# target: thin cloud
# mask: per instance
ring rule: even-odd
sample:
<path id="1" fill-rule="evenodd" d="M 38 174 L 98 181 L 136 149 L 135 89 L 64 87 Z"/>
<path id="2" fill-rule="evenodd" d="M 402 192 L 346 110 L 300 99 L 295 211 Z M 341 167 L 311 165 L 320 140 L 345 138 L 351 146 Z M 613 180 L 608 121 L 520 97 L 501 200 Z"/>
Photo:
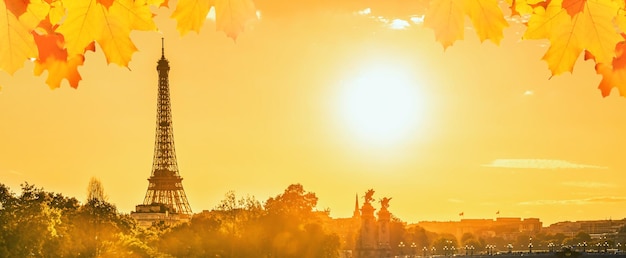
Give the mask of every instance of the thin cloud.
<path id="1" fill-rule="evenodd" d="M 447 200 L 448 202 L 457 203 L 463 203 L 464 201 L 457 199 L 451 198 Z"/>
<path id="2" fill-rule="evenodd" d="M 420 16 L 413 16 L 409 19 L 415 24 L 423 24 L 425 17 L 426 16 L 422 15 Z"/>
<path id="3" fill-rule="evenodd" d="M 563 160 L 541 159 L 497 159 L 488 164 L 481 165 L 487 167 L 511 168 L 530 169 L 608 169 L 608 167 L 575 163 Z"/>
<path id="4" fill-rule="evenodd" d="M 23 176 L 23 173 L 13 170 L 0 170 L 0 174 L 11 174 L 21 176 Z"/>
<path id="5" fill-rule="evenodd" d="M 404 30 L 414 25 L 422 24 L 424 20 L 424 15 L 419 16 L 415 15 L 410 17 L 408 20 L 404 19 L 391 19 L 387 17 L 382 16 L 378 16 L 372 15 L 372 9 L 368 7 L 364 9 L 358 10 L 353 12 L 353 15 L 357 16 L 361 16 L 368 17 L 377 21 L 384 24 L 388 28 L 394 30 Z"/>
<path id="6" fill-rule="evenodd" d="M 583 182 L 585 181 L 575 182 L 571 181 L 569 182 L 562 182 L 561 184 L 565 186 L 577 187 L 584 188 L 591 188 L 595 189 L 600 188 L 612 188 L 617 187 L 613 184 L 604 183 L 596 182 Z"/>
<path id="7" fill-rule="evenodd" d="M 364 10 L 360 10 L 354 13 L 357 15 L 364 16 L 370 15 L 368 14 L 371 14 L 371 8 L 367 7 L 369 8 L 362 9 Z"/>
<path id="8" fill-rule="evenodd" d="M 393 19 L 389 25 L 389 28 L 396 30 L 403 30 L 409 27 L 410 25 L 410 23 L 408 21 L 400 19 Z"/>
<path id="9" fill-rule="evenodd" d="M 582 205 L 600 203 L 617 203 L 626 202 L 626 197 L 610 196 L 604 197 L 596 197 L 581 199 L 557 200 L 541 200 L 527 201 L 518 203 L 518 205 L 536 206 L 547 205 Z"/>

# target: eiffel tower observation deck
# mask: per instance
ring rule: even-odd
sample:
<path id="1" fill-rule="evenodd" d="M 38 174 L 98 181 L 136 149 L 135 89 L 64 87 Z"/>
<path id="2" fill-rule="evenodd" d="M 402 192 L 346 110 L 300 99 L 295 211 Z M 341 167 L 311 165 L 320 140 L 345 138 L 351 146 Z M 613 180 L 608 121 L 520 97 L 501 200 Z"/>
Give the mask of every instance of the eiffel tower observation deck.
<path id="1" fill-rule="evenodd" d="M 144 226 L 148 226 L 156 222 L 161 222 L 169 224 L 190 219 L 192 212 L 182 185 L 183 178 L 180 175 L 177 162 L 174 141 L 168 74 L 170 69 L 169 62 L 164 55 L 164 41 L 162 38 L 162 54 L 161 58 L 157 63 L 157 70 L 159 75 L 155 143 L 152 170 L 146 194 L 143 203 L 136 206 L 136 211 L 131 213 L 131 216 L 138 220 L 139 224 Z"/>

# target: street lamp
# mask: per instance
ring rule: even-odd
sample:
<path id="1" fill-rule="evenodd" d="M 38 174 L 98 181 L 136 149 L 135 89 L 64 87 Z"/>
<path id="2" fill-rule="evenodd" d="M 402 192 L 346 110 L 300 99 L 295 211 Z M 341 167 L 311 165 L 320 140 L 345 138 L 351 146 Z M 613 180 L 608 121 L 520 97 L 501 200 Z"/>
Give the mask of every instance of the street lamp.
<path id="1" fill-rule="evenodd" d="M 456 249 L 455 246 L 452 246 L 451 249 L 451 254 L 453 257 L 456 253 Z"/>
<path id="2" fill-rule="evenodd" d="M 509 255 L 511 252 L 512 254 L 513 245 L 510 243 L 507 245 Z"/>
<path id="3" fill-rule="evenodd" d="M 487 251 L 487 255 L 493 255 L 493 248 L 496 246 L 492 245 L 487 245 L 486 247 Z"/>
<path id="4" fill-rule="evenodd" d="M 433 257 L 436 253 L 436 248 L 434 245 L 431 249 L 431 254 Z"/>
<path id="5" fill-rule="evenodd" d="M 582 245 L 583 249 L 583 253 L 587 252 L 586 251 L 587 244 L 585 240 Z"/>
<path id="6" fill-rule="evenodd" d="M 416 250 L 417 246 L 415 242 L 411 242 L 413 243 L 410 245 L 412 252 L 412 257 L 416 257 Z"/>
<path id="7" fill-rule="evenodd" d="M 447 256 L 448 254 L 448 247 L 446 246 L 445 245 L 443 249 L 444 251 L 444 256 Z"/>
<path id="8" fill-rule="evenodd" d="M 404 255 L 403 250 L 403 249 L 405 246 L 405 245 L 402 240 L 398 245 L 398 247 L 400 251 L 400 256 L 403 256 Z"/>
<path id="9" fill-rule="evenodd" d="M 529 238 L 529 243 L 528 247 L 529 249 L 529 253 L 532 253 L 533 244 L 532 243 L 532 237 Z"/>
<path id="10" fill-rule="evenodd" d="M 610 244 L 606 241 L 605 240 L 604 247 L 604 252 L 607 253 L 609 245 Z"/>
<path id="11" fill-rule="evenodd" d="M 470 247 L 470 255 L 473 256 L 474 248 L 474 247 L 472 244 Z"/>
<path id="12" fill-rule="evenodd" d="M 549 252 L 554 252 L 554 245 L 555 247 L 554 243 L 551 242 L 548 244 Z"/>
<path id="13" fill-rule="evenodd" d="M 469 247 L 467 244 L 465 247 L 465 256 L 467 256 L 468 255 Z"/>
<path id="14" fill-rule="evenodd" d="M 617 252 L 620 252 L 621 244 L 622 243 L 618 243 L 616 244 Z"/>
<path id="15" fill-rule="evenodd" d="M 422 250 L 423 250 L 423 256 L 426 257 L 428 249 L 425 245 Z"/>

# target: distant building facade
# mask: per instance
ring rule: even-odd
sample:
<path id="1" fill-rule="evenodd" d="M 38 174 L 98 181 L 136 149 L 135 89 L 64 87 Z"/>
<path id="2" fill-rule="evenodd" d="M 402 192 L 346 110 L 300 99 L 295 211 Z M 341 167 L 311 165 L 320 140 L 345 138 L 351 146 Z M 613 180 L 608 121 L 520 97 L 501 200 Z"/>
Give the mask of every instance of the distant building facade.
<path id="1" fill-rule="evenodd" d="M 515 240 L 520 234 L 529 235 L 535 235 L 542 231 L 542 222 L 537 218 L 512 218 L 500 217 L 502 218 L 490 219 L 462 219 L 459 221 L 449 221 L 445 222 L 431 221 L 425 221 L 414 224 L 423 228 L 428 231 L 439 233 L 449 233 L 454 235 L 460 239 L 465 233 L 469 233 L 480 236 L 487 237 L 501 236 L 506 240 Z"/>
<path id="2" fill-rule="evenodd" d="M 597 239 L 618 234 L 619 230 L 626 225 L 626 219 L 618 220 L 612 220 L 599 220 L 577 221 L 572 222 L 568 221 L 555 223 L 545 228 L 546 233 L 555 234 L 559 233 L 563 234 L 567 236 L 572 236 L 580 232 L 584 232 L 588 234 L 593 238 Z"/>

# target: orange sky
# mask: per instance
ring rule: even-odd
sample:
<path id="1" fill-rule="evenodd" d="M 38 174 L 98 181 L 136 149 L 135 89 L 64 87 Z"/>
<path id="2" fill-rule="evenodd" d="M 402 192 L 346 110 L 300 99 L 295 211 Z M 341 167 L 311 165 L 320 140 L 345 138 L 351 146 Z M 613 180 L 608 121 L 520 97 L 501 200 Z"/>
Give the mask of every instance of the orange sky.
<path id="1" fill-rule="evenodd" d="M 228 190 L 254 195 L 260 201 L 281 193 L 290 183 L 300 183 L 319 197 L 318 209 L 330 208 L 332 217 L 346 217 L 352 214 L 355 193 L 363 194 L 369 187 L 376 190 L 375 198 L 392 197 L 390 211 L 405 221 L 458 220 L 462 211 L 466 218 L 494 218 L 498 209 L 503 217 L 539 217 L 546 223 L 567 220 L 624 218 L 626 197 L 623 155 L 625 148 L 626 100 L 615 95 L 604 99 L 596 88 L 599 79 L 590 62 L 579 61 L 573 73 L 551 78 L 545 62 L 540 61 L 546 46 L 542 41 L 519 41 L 519 24 L 505 29 L 505 38 L 499 47 L 489 42 L 481 44 L 468 27 L 465 39 L 444 52 L 430 30 L 410 21 L 406 29 L 396 30 L 377 17 L 398 9 L 359 4 L 335 6 L 320 2 L 298 5 L 283 3 L 280 9 L 258 1 L 262 18 L 255 28 L 242 34 L 234 44 L 208 20 L 200 34 L 178 35 L 168 9 L 158 9 L 156 21 L 166 40 L 166 54 L 171 66 L 170 79 L 176 149 L 183 184 L 194 213 L 213 208 Z M 143 200 L 152 163 L 155 125 L 157 83 L 156 62 L 160 56 L 160 33 L 132 33 L 138 49 L 128 69 L 106 65 L 102 52 L 88 53 L 85 66 L 80 68 L 83 79 L 77 91 L 65 84 L 58 90 L 49 90 L 42 77 L 32 76 L 32 63 L 12 76 L 0 72 L 0 181 L 17 192 L 20 182 L 28 181 L 48 190 L 83 199 L 90 176 L 100 178 L 112 203 L 127 213 Z M 384 68 L 408 74 L 419 111 L 403 136 L 392 143 L 373 144 L 357 136 L 361 133 L 342 115 L 343 89 L 359 77 Z M 358 14 L 368 6 L 372 12 Z"/>

